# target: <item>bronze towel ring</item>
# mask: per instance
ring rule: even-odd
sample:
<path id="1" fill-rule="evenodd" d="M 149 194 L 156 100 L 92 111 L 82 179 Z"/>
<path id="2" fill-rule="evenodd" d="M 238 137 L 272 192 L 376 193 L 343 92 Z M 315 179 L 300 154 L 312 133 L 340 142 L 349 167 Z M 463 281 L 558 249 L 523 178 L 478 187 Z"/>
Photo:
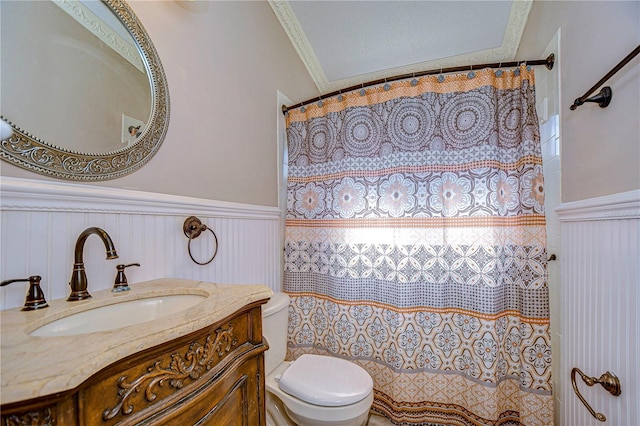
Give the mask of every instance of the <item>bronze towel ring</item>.
<path id="1" fill-rule="evenodd" d="M 194 216 L 189 216 L 185 221 L 183 225 L 183 231 L 185 235 L 189 239 L 188 246 L 188 251 L 189 255 L 194 262 L 199 265 L 205 265 L 210 263 L 215 257 L 217 253 L 218 249 L 218 240 L 216 235 L 214 231 L 201 222 L 198 218 Z M 200 236 L 201 233 L 206 230 L 209 230 L 212 234 L 214 238 L 215 242 L 215 248 L 213 254 L 210 259 L 205 262 L 200 262 L 195 259 L 192 254 L 190 246 L 192 240 Z"/>

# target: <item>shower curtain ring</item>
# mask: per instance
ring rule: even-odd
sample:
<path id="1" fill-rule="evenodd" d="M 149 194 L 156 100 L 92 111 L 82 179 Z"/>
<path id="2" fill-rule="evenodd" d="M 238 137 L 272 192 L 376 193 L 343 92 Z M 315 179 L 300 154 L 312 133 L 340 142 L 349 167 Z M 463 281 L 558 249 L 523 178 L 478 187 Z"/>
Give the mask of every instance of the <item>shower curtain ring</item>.
<path id="1" fill-rule="evenodd" d="M 412 78 L 413 77 L 410 84 L 413 86 L 415 86 L 419 83 L 418 82 L 415 77 L 415 70 L 412 74 Z"/>

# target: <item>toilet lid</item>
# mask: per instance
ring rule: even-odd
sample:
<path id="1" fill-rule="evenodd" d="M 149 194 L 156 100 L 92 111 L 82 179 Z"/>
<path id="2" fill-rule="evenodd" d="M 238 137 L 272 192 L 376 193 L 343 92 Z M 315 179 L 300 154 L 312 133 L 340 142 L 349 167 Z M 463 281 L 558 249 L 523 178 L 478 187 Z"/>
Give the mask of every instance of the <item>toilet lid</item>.
<path id="1" fill-rule="evenodd" d="M 342 406 L 351 404 L 361 401 L 372 391 L 373 383 L 371 376 L 361 367 L 351 362 L 338 358 L 316 355 L 304 354 L 295 361 L 283 372 L 279 382 L 279 386 L 281 390 L 301 400 L 311 404 L 322 406 Z"/>

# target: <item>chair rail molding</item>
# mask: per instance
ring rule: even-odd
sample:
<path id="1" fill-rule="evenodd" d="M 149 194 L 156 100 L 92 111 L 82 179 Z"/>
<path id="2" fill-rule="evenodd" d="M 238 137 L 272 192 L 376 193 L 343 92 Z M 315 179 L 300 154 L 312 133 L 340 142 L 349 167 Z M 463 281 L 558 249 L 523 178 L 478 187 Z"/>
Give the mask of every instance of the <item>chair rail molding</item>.
<path id="1" fill-rule="evenodd" d="M 277 207 L 255 205 L 211 200 L 166 194 L 62 182 L 53 182 L 20 178 L 0 177 L 1 210 L 52 211 L 70 212 L 77 211 L 164 215 L 184 215 L 186 210 L 195 214 L 215 215 L 217 217 L 230 217 L 246 219 L 279 219 L 281 212 Z"/>
<path id="2" fill-rule="evenodd" d="M 640 218 L 640 189 L 621 193 L 565 203 L 562 204 L 555 209 L 561 222 L 597 220 L 604 220 L 627 219 Z"/>

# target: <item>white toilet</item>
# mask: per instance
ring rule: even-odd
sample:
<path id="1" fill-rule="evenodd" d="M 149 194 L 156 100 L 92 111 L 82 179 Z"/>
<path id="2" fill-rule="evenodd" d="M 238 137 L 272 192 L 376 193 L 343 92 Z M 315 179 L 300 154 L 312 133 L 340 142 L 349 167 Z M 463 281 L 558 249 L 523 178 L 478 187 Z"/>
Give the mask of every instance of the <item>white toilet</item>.
<path id="1" fill-rule="evenodd" d="M 262 309 L 263 323 L 263 335 L 269 344 L 269 348 L 265 355 L 267 426 L 291 426 L 295 425 L 310 426 L 361 426 L 366 424 L 373 399 L 373 381 L 370 375 L 359 366 L 349 361 L 334 357 L 306 354 L 291 362 L 284 361 L 286 353 L 287 337 L 289 296 L 283 293 L 276 293 Z"/>

